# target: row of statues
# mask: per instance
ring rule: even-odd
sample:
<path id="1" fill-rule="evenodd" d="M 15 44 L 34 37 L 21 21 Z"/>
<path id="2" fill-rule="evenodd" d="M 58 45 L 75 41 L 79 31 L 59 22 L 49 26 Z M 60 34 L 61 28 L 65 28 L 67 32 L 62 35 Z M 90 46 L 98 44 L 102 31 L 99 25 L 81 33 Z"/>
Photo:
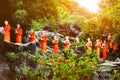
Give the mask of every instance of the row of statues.
<path id="1" fill-rule="evenodd" d="M 109 32 L 108 38 L 107 36 L 107 40 L 103 40 L 99 39 L 96 40 L 95 48 L 98 60 L 100 58 L 107 59 L 108 55 L 108 53 L 113 53 L 117 51 L 118 50 L 118 46 L 117 42 L 114 42 L 114 45 L 113 42 L 113 38 Z M 90 38 L 86 39 L 88 40 L 85 46 L 87 47 L 86 53 L 87 52 L 88 53 L 92 53 L 93 51 L 93 44 Z M 54 54 L 58 54 L 59 50 L 58 52 L 59 48 L 58 47 L 59 41 L 55 35 L 54 38 L 53 42 L 54 46 Z M 67 50 L 69 50 L 71 45 L 70 43 L 69 36 L 66 36 L 64 42 L 63 40 L 64 45 L 64 49 Z M 41 41 L 44 41 L 42 42 L 40 43 L 45 43 L 45 46 L 47 41 L 47 37 L 43 32 L 42 38 L 41 36 Z M 75 40 L 76 45 L 80 44 L 78 43 L 80 42 L 78 37 L 76 37 Z M 46 51 L 46 49 L 44 50 L 43 48 L 42 50 Z"/>
<path id="2" fill-rule="evenodd" d="M 17 27 L 15 31 L 16 38 L 16 42 L 17 44 L 21 44 L 22 43 L 22 39 L 23 31 L 20 25 L 21 24 L 17 24 Z M 46 52 L 47 40 L 48 40 L 47 36 L 44 31 L 42 31 L 42 35 L 40 39 L 40 44 L 42 52 Z M 11 27 L 9 23 L 7 22 L 9 21 L 5 21 L 4 32 L 4 41 L 9 42 L 10 42 L 10 29 Z M 36 40 L 36 35 L 33 29 L 32 30 L 31 28 L 30 33 L 28 37 L 29 37 L 29 42 L 35 42 Z M 59 49 L 58 48 L 58 40 L 56 36 L 54 36 L 53 45 L 54 43 L 54 54 L 58 54 L 59 50 L 58 52 Z M 65 47 L 67 50 L 70 49 L 70 43 L 68 39 L 68 37 L 67 35 L 65 42 Z"/>
<path id="3" fill-rule="evenodd" d="M 47 36 L 44 31 L 42 31 L 42 35 L 40 40 L 40 44 L 42 52 L 46 52 L 47 40 L 48 40 Z M 59 45 L 59 41 L 57 37 L 58 36 L 54 36 L 53 42 L 52 40 L 54 50 L 54 54 L 58 54 L 59 52 L 59 48 L 58 43 Z M 70 37 L 66 36 L 64 42 L 64 48 L 65 50 L 69 50 L 70 48 L 70 43 L 69 38 Z"/>
<path id="4" fill-rule="evenodd" d="M 10 29 L 11 27 L 9 23 L 7 22 L 9 21 L 5 21 L 4 32 L 4 41 L 9 42 L 11 41 L 10 36 Z M 16 43 L 20 43 L 18 44 L 22 43 L 22 39 L 23 31 L 20 25 L 21 24 L 17 24 L 17 27 L 15 31 L 16 37 Z M 30 38 L 29 41 L 31 42 L 35 41 L 35 33 L 33 29 L 31 29 L 29 37 Z"/>
<path id="5" fill-rule="evenodd" d="M 102 39 L 97 39 L 96 42 L 95 46 L 96 48 L 97 58 L 101 58 L 102 56 L 103 59 L 107 59 L 108 55 L 108 53 L 114 53 L 118 50 L 118 46 L 117 41 L 116 43 L 115 41 L 113 45 L 113 37 L 112 38 L 111 34 L 110 32 L 107 38 L 108 39 L 103 41 Z M 87 50 L 88 53 L 92 53 L 92 47 L 93 47 L 92 42 L 89 37 L 88 40 L 88 41 L 86 45 L 88 49 Z"/>
<path id="6" fill-rule="evenodd" d="M 96 42 L 95 47 L 96 45 L 96 49 L 97 57 L 100 58 L 100 53 L 102 53 L 102 58 L 105 59 L 107 59 L 108 51 L 109 53 L 112 48 L 114 50 L 112 51 L 117 51 L 118 49 L 118 44 L 116 43 L 113 44 L 112 42 L 113 38 L 112 38 L 111 34 L 109 34 L 108 39 L 108 41 L 104 40 L 103 42 L 101 39 L 97 39 Z M 48 38 L 44 31 L 42 31 L 42 36 L 40 38 L 40 44 L 42 52 L 46 52 L 47 42 Z M 22 42 L 22 36 L 23 32 L 21 27 L 20 24 L 17 24 L 17 27 L 15 31 L 16 37 L 16 43 L 17 43 L 21 44 Z M 9 21 L 5 21 L 4 32 L 4 41 L 10 42 L 10 26 L 8 22 Z M 59 41 L 57 37 L 58 36 L 54 36 L 54 40 L 52 41 L 53 43 L 54 50 L 54 54 L 58 54 L 59 52 L 59 46 L 58 48 Z M 89 41 L 86 43 L 87 49 L 87 53 L 92 53 L 92 50 L 93 46 L 92 42 L 90 38 L 86 39 Z M 64 44 L 64 48 L 65 50 L 69 50 L 70 48 L 70 41 L 68 36 L 66 36 L 64 42 L 63 40 Z M 33 29 L 31 29 L 30 32 L 29 37 L 29 41 L 32 42 L 36 41 L 36 35 Z M 78 36 L 75 40 L 77 45 L 79 43 L 79 39 Z M 102 52 L 101 51 L 102 49 Z"/>

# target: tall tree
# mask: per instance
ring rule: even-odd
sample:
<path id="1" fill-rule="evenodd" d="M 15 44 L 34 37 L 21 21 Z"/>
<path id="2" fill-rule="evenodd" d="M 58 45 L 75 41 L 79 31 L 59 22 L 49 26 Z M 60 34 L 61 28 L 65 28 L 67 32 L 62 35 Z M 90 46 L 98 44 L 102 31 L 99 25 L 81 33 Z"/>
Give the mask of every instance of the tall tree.
<path id="1" fill-rule="evenodd" d="M 100 9 L 99 20 L 102 22 L 101 27 L 102 30 L 104 26 L 104 32 L 108 31 L 106 32 L 108 33 L 109 32 L 113 33 L 118 32 L 119 29 L 120 31 L 120 28 L 118 27 L 120 24 L 119 22 L 120 18 L 120 13 L 119 15 L 120 11 L 120 3 L 119 5 L 120 1 L 118 0 L 101 0 L 100 7 L 101 11 Z"/>

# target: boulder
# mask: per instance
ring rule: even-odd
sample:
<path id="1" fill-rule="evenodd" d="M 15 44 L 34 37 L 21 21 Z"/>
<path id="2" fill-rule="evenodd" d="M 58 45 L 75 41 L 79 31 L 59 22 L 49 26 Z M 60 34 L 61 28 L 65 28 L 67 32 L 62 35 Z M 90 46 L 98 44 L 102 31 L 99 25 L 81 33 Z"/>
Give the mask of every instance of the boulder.
<path id="1" fill-rule="evenodd" d="M 44 26 L 43 29 L 44 30 L 51 32 L 53 32 L 53 30 L 51 26 Z"/>
<path id="2" fill-rule="evenodd" d="M 32 42 L 21 44 L 17 44 L 12 42 L 8 42 L 4 41 L 4 35 L 3 31 L 4 33 L 3 28 L 0 28 L 0 53 L 3 54 L 9 52 L 17 52 L 26 51 L 30 51 L 31 53 L 35 53 L 36 51 L 36 46 L 37 42 Z"/>
<path id="3" fill-rule="evenodd" d="M 71 23 L 73 24 L 62 24 L 58 26 L 57 31 L 59 33 L 65 36 L 75 37 L 80 35 L 81 30 L 80 26 L 79 26 L 75 23 Z"/>
<path id="4" fill-rule="evenodd" d="M 21 52 L 28 51 L 32 53 L 35 53 L 36 51 L 36 42 L 32 42 L 23 44 L 15 44 L 17 43 L 3 41 L 0 45 L 1 45 L 1 47 L 4 51 L 4 53 L 11 52 Z"/>
<path id="5" fill-rule="evenodd" d="M 72 23 L 70 26 L 70 28 L 72 36 L 74 36 L 74 37 L 78 35 L 79 35 L 79 34 L 81 31 L 80 27 L 75 23 Z"/>
<path id="6" fill-rule="evenodd" d="M 82 56 L 82 54 L 84 54 L 85 53 L 87 48 L 85 47 L 87 46 L 72 46 L 71 48 L 74 50 L 77 55 L 78 58 Z"/>

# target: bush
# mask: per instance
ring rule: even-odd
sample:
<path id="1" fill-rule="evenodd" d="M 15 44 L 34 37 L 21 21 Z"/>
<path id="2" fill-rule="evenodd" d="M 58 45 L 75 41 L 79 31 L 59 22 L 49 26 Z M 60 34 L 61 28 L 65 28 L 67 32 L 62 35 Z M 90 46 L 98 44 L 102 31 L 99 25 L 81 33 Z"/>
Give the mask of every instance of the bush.
<path id="1" fill-rule="evenodd" d="M 55 54 L 50 55 L 46 57 L 45 57 L 41 55 L 41 51 L 39 51 L 34 55 L 31 54 L 27 52 L 21 53 L 20 54 L 24 56 L 27 59 L 23 62 L 22 63 L 17 70 L 17 73 L 19 74 L 21 74 L 16 76 L 17 79 L 34 80 L 46 80 L 50 79 L 55 80 L 80 80 L 88 78 L 93 72 L 96 69 L 97 63 L 96 53 L 93 52 L 92 54 L 85 53 L 82 57 L 78 58 L 77 59 L 77 54 L 72 50 L 64 50 L 59 54 L 55 55 Z M 28 61 L 26 60 L 30 59 L 35 62 L 31 63 L 29 64 L 31 64 L 35 63 L 36 67 L 31 67 L 33 66 L 28 65 Z M 15 54 L 11 53 L 13 54 L 8 57 L 15 59 L 16 57 L 14 56 Z M 15 57 L 9 57 L 12 56 L 13 56 Z"/>

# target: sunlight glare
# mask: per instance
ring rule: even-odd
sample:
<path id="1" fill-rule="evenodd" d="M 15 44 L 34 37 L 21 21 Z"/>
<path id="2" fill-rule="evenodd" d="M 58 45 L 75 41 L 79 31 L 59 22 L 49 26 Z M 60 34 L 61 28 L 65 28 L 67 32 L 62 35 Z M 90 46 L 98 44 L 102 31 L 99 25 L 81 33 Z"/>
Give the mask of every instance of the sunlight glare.
<path id="1" fill-rule="evenodd" d="M 99 0 L 76 0 L 80 5 L 86 8 L 91 12 L 97 12 L 99 7 L 98 6 L 97 4 L 99 3 Z"/>

